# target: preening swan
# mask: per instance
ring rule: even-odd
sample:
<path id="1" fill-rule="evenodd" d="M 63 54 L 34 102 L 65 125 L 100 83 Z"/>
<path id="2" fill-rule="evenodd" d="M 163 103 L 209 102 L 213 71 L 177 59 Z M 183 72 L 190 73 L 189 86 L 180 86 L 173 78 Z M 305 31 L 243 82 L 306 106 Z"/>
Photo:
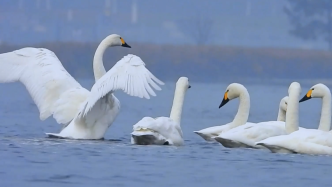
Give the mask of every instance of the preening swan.
<path id="1" fill-rule="evenodd" d="M 189 82 L 187 77 L 180 77 L 176 84 L 172 108 L 171 110 L 170 117 L 156 117 L 158 118 L 145 117 L 133 126 L 133 131 L 131 134 L 131 144 L 148 145 L 152 144 L 157 145 L 173 145 L 178 146 L 183 145 L 183 136 L 180 124 L 181 124 L 181 117 L 184 99 L 186 91 L 190 88 Z"/>
<path id="2" fill-rule="evenodd" d="M 282 135 L 286 134 L 286 129 L 284 121 L 265 121 L 267 122 L 254 123 L 242 125 L 222 133 L 218 136 L 213 138 L 220 143 L 225 147 L 232 148 L 244 147 L 249 148 L 266 148 L 256 144 L 256 142 L 270 137 Z M 289 97 L 289 101 L 284 101 L 288 98 L 285 97 L 280 101 L 279 108 L 284 104 L 286 105 L 286 102 L 298 102 L 298 99 L 296 98 Z M 291 84 L 289 88 L 289 92 L 294 92 L 297 85 Z M 280 112 L 281 109 L 279 109 L 278 119 L 283 118 L 285 116 L 284 112 Z M 287 110 L 286 117 L 289 113 L 293 113 L 292 108 L 288 109 L 284 109 Z"/>
<path id="3" fill-rule="evenodd" d="M 282 98 L 279 104 L 279 109 L 277 119 L 277 121 L 281 121 L 285 122 L 286 118 L 287 105 L 289 98 L 290 97 L 286 96 Z"/>
<path id="4" fill-rule="evenodd" d="M 226 89 L 226 91 L 224 95 L 223 100 L 219 107 L 220 108 L 225 105 L 228 101 L 233 99 L 235 98 L 239 98 L 240 100 L 237 114 L 235 116 L 233 121 L 227 124 L 219 126 L 215 126 L 203 129 L 199 131 L 193 131 L 207 141 L 211 141 L 215 140 L 211 137 L 219 136 L 218 135 L 231 129 L 247 123 L 250 107 L 250 97 L 246 88 L 241 84 L 235 83 L 231 83 Z"/>
<path id="5" fill-rule="evenodd" d="M 163 83 L 152 74 L 149 70 L 145 68 L 145 64 L 138 56 L 132 55 L 128 55 L 119 60 L 107 73 L 103 65 L 103 54 L 108 47 L 115 46 L 130 47 L 118 34 L 113 34 L 106 37 L 99 45 L 95 53 L 93 61 L 93 68 L 96 83 L 92 87 L 91 92 L 81 86 L 65 69 L 58 58 L 52 51 L 42 48 L 24 48 L 11 52 L 0 54 L 0 82 L 14 82 L 19 81 L 24 84 L 38 108 L 40 113 L 40 119 L 44 120 L 52 115 L 59 124 L 63 124 L 64 127 L 59 134 L 48 133 L 49 136 L 55 137 L 79 139 L 101 139 L 118 114 L 120 107 L 120 101 L 112 94 L 117 90 L 122 90 L 129 95 L 149 99 L 150 95 L 155 96 L 155 93 L 150 86 L 157 90 L 161 89 L 156 83 L 163 85 Z"/>
<path id="6" fill-rule="evenodd" d="M 315 84 L 299 102 L 302 102 L 314 97 L 321 98 L 323 101 L 321 118 L 320 122 L 319 129 L 305 129 L 297 130 L 298 124 L 298 112 L 291 114 L 293 115 L 286 114 L 286 125 L 292 126 L 288 132 L 288 135 L 284 135 L 268 138 L 262 141 L 257 142 L 258 145 L 264 146 L 273 152 L 282 153 L 291 153 L 314 154 L 327 154 L 332 155 L 332 136 L 330 132 L 326 132 L 330 129 L 331 111 L 331 94 L 329 88 L 322 84 Z M 298 102 L 292 104 L 288 103 L 288 108 L 292 106 L 297 109 L 299 104 Z M 299 93 L 295 96 L 299 98 Z M 289 118 L 292 119 L 294 120 L 289 120 Z"/>

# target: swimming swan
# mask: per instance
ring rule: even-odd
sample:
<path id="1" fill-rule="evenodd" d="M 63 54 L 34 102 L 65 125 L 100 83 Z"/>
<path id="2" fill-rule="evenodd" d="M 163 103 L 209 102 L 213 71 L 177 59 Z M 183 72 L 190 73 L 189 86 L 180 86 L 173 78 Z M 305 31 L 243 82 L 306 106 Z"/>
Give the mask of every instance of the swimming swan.
<path id="1" fill-rule="evenodd" d="M 101 139 L 118 114 L 120 107 L 120 101 L 112 94 L 117 90 L 121 89 L 126 93 L 132 96 L 150 99 L 149 95 L 156 96 L 151 86 L 158 91 L 160 88 L 156 83 L 163 85 L 163 83 L 152 74 L 149 70 L 145 68 L 145 64 L 138 56 L 132 55 L 128 55 L 119 60 L 107 73 L 103 64 L 103 54 L 108 47 L 115 46 L 130 47 L 118 34 L 113 34 L 106 37 L 99 45 L 94 55 L 93 64 L 94 75 L 96 83 L 92 87 L 91 92 L 81 86 L 65 69 L 58 58 L 52 51 L 42 48 L 24 48 L 6 53 L 0 54 L 0 81 L 2 83 L 19 81 L 24 84 L 39 110 L 40 114 L 40 119 L 44 120 L 52 115 L 59 124 L 63 124 L 64 127 L 59 134 L 47 133 L 50 137 L 81 139 Z"/>
<path id="2" fill-rule="evenodd" d="M 257 142 L 257 144 L 264 146 L 272 152 L 277 153 L 292 153 L 313 154 L 317 155 L 325 154 L 332 155 L 332 134 L 328 130 L 330 129 L 331 117 L 331 94 L 329 88 L 322 84 L 315 84 L 300 101 L 301 102 L 305 101 L 311 98 L 322 98 L 323 102 L 320 122 L 319 129 L 306 129 L 296 130 L 296 127 L 298 127 L 298 113 L 295 113 L 291 116 L 289 116 L 295 120 L 287 121 L 288 112 L 286 118 L 286 125 L 291 125 L 294 127 L 293 132 L 291 132 L 287 135 L 278 136 L 265 139 L 265 140 Z M 299 108 L 298 107 L 298 103 L 294 103 L 295 107 Z M 290 102 L 287 106 L 290 107 Z"/>
<path id="3" fill-rule="evenodd" d="M 157 145 L 173 145 L 178 146 L 183 145 L 183 136 L 180 124 L 181 124 L 181 117 L 184 99 L 185 93 L 190 87 L 189 82 L 187 77 L 180 77 L 176 84 L 175 92 L 170 117 L 156 117 L 158 118 L 145 117 L 133 126 L 133 131 L 131 134 L 131 144 L 148 145 L 152 144 Z"/>
<path id="4" fill-rule="evenodd" d="M 216 141 L 222 144 L 224 147 L 233 148 L 243 147 L 248 148 L 266 148 L 255 143 L 258 141 L 260 141 L 270 137 L 276 136 L 283 135 L 287 134 L 286 126 L 284 121 L 267 121 L 258 123 L 241 125 L 241 126 L 232 129 L 226 132 L 222 133 L 218 136 L 214 137 Z M 288 102 L 298 102 L 298 98 L 294 97 L 292 93 L 297 91 L 299 84 L 294 83 L 290 85 L 289 90 L 289 94 L 290 94 Z M 286 117 L 294 112 L 295 108 L 290 107 L 286 113 Z M 280 105 L 283 102 L 281 101 Z"/>
<path id="5" fill-rule="evenodd" d="M 308 91 L 308 92 L 299 102 L 307 101 L 308 100 L 312 98 L 321 98 L 322 100 L 322 104 L 320 122 L 318 128 L 318 130 L 326 131 L 330 131 L 331 125 L 331 94 L 330 89 L 325 85 L 320 83 L 315 85 Z"/>
<path id="6" fill-rule="evenodd" d="M 223 125 L 219 126 L 215 126 L 203 129 L 199 131 L 193 131 L 207 141 L 214 141 L 215 139 L 211 137 L 215 137 L 224 132 L 226 132 L 231 129 L 242 125 L 246 123 L 248 119 L 250 107 L 250 97 L 248 92 L 246 88 L 242 85 L 237 83 L 233 83 L 228 86 L 225 93 L 223 102 L 222 103 L 219 107 L 220 108 L 230 100 L 239 97 L 240 101 L 238 111 L 235 117 L 234 118 L 233 122 Z M 286 107 L 285 101 L 287 100 L 287 96 L 282 99 L 280 103 L 278 117 L 277 121 L 284 121 L 286 113 Z"/>

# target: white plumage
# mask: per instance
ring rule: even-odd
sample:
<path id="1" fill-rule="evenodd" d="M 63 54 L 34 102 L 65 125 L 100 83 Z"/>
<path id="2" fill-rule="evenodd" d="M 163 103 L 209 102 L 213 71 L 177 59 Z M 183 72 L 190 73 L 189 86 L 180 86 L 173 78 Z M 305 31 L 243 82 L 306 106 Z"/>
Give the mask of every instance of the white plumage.
<path id="1" fill-rule="evenodd" d="M 272 152 L 275 153 L 299 153 L 303 154 L 322 155 L 332 155 L 332 134 L 328 132 L 315 129 L 301 129 L 290 134 L 272 137 L 266 139 L 258 142 L 256 143 L 267 148 Z"/>
<path id="2" fill-rule="evenodd" d="M 138 56 L 132 55 L 128 55 L 124 57 L 114 65 L 112 69 L 107 72 L 104 68 L 102 58 L 105 50 L 111 46 L 117 46 L 130 47 L 119 35 L 113 34 L 105 38 L 98 47 L 95 54 L 93 64 L 96 82 L 92 88 L 91 92 L 81 86 L 65 69 L 55 54 L 51 50 L 40 48 L 25 48 L 11 52 L 0 54 L 0 82 L 12 82 L 19 81 L 24 84 L 39 110 L 40 114 L 40 119 L 43 120 L 53 115 L 57 122 L 66 126 L 59 134 L 48 133 L 48 135 L 64 138 L 85 139 L 102 139 L 105 133 L 116 117 L 120 108 L 120 102 L 112 93 L 117 90 L 122 90 L 129 95 L 149 99 L 150 95 L 154 96 L 156 95 L 152 89 L 160 90 L 160 88 L 156 83 L 163 85 L 163 83 L 153 75 L 149 70 L 145 68 L 145 64 Z"/>
<path id="3" fill-rule="evenodd" d="M 74 114 L 79 110 L 79 104 L 87 98 L 89 94 L 89 91 L 82 87 L 65 69 L 55 54 L 51 51 L 46 49 L 28 48 L 25 48 L 11 52 L 0 54 L 0 82 L 12 82 L 19 81 L 23 83 L 40 111 L 40 119 L 44 120 L 53 114 L 58 123 L 66 124 L 72 120 Z M 73 95 L 76 98 L 73 100 Z"/>
<path id="4" fill-rule="evenodd" d="M 219 136 L 213 137 L 214 139 L 220 143 L 225 147 L 232 148 L 237 148 L 241 147 L 250 148 L 261 148 L 261 146 L 257 146 L 256 143 L 258 141 L 263 140 L 270 137 L 282 135 L 286 134 L 285 129 L 285 122 L 279 121 L 265 121 L 267 122 L 253 123 L 248 123 L 229 130 L 220 134 Z"/>
<path id="5" fill-rule="evenodd" d="M 251 139 L 252 138 L 260 138 L 267 137 L 270 135 L 258 134 L 255 135 L 247 131 L 251 131 L 260 132 L 253 129 L 257 129 L 256 123 L 247 122 L 249 114 L 250 108 L 250 96 L 247 90 L 243 85 L 236 83 L 231 83 L 226 89 L 223 100 L 219 108 L 226 104 L 230 100 L 237 98 L 241 99 L 240 100 L 238 111 L 234 118 L 232 122 L 219 126 L 215 126 L 203 129 L 198 131 L 193 131 L 207 141 L 211 141 L 216 140 L 221 143 L 226 147 L 251 147 L 255 146 L 255 141 L 250 140 L 248 144 L 240 142 L 245 139 L 244 135 Z M 288 96 L 281 99 L 279 107 L 279 111 L 277 121 L 270 128 L 266 129 L 269 134 L 275 130 L 275 133 L 280 132 L 279 126 L 284 124 L 286 113 L 287 104 Z M 263 122 L 258 125 L 264 125 L 269 122 Z M 245 129 L 246 133 L 242 133 Z M 223 136 L 226 132 L 227 135 Z M 230 138 L 236 138 L 234 139 L 228 139 Z M 256 126 L 255 128 L 252 127 Z"/>
<path id="6" fill-rule="evenodd" d="M 332 134 L 330 130 L 331 120 L 331 95 L 330 91 L 328 87 L 322 84 L 315 84 L 299 102 L 305 101 L 312 98 L 322 98 L 322 108 L 320 122 L 318 129 L 306 129 L 302 128 L 298 129 L 299 124 L 298 119 L 298 111 L 290 115 L 287 112 L 287 117 L 295 119 L 296 120 L 290 120 L 286 119 L 286 125 L 295 127 L 288 134 L 269 138 L 255 143 L 262 146 L 263 146 L 276 153 L 296 153 L 321 155 L 322 154 L 332 155 Z M 299 104 L 297 101 L 293 103 L 295 109 L 297 109 Z"/>
<path id="7" fill-rule="evenodd" d="M 156 117 L 158 118 L 145 117 L 133 126 L 133 131 L 131 134 L 131 144 L 148 145 L 173 145 L 178 146 L 183 145 L 183 135 L 180 124 L 181 124 L 181 117 L 184 99 L 185 94 L 188 88 L 190 88 L 189 82 L 187 77 L 180 77 L 177 82 L 171 112 L 170 117 Z"/>
<path id="8" fill-rule="evenodd" d="M 132 143 L 135 144 L 146 145 L 150 145 L 154 144 L 155 145 L 182 145 L 183 143 L 183 134 L 180 125 L 169 117 L 159 117 L 155 119 L 150 117 L 145 117 L 142 119 L 133 126 L 133 132 L 131 133 L 132 137 Z"/>
<path id="9" fill-rule="evenodd" d="M 131 96 L 134 96 L 142 98 L 150 99 L 149 95 L 156 96 L 156 95 L 151 86 L 157 90 L 161 90 L 159 86 L 155 82 L 162 85 L 163 83 L 158 79 L 150 72 L 145 68 L 145 64 L 140 57 L 133 55 L 128 55 L 124 57 L 113 66 L 111 70 L 110 70 L 94 84 L 91 90 L 91 94 L 86 105 L 84 109 L 83 116 L 87 114 L 93 107 L 98 100 L 103 97 L 109 93 L 120 89 Z"/>
<path id="10" fill-rule="evenodd" d="M 263 140 L 270 137 L 276 136 L 283 135 L 287 134 L 286 125 L 285 121 L 265 121 L 267 122 L 262 122 L 249 124 L 247 123 L 231 129 L 225 132 L 221 133 L 217 136 L 213 138 L 220 143 L 225 147 L 232 148 L 244 147 L 251 148 L 266 148 L 256 144 L 256 142 Z M 297 112 L 297 109 L 293 107 L 285 107 L 282 111 L 281 108 L 286 105 L 286 102 L 293 104 L 294 102 L 298 104 L 298 98 L 295 94 L 300 92 L 300 86 L 296 83 L 292 83 L 289 88 L 289 92 L 290 96 L 289 97 L 285 97 L 280 101 L 279 108 L 278 120 L 282 119 L 285 120 L 285 116 L 289 118 L 294 112 Z M 241 89 L 242 92 L 247 92 L 245 89 Z M 229 92 L 231 92 L 233 88 L 229 88 Z M 249 95 L 249 93 L 245 93 L 245 95 Z M 242 93 L 238 94 L 241 95 Z"/>

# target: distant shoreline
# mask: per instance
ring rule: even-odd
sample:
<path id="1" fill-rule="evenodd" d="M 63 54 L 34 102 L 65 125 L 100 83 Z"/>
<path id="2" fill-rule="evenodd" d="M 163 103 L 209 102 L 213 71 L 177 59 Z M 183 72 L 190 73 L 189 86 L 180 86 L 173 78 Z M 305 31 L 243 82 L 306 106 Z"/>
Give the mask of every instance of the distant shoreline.
<path id="1" fill-rule="evenodd" d="M 188 76 L 192 81 L 199 82 L 222 82 L 228 80 L 248 81 L 250 79 L 265 82 L 276 80 L 321 80 L 328 80 L 332 79 L 332 53 L 327 51 L 296 49 L 260 48 L 231 47 L 221 46 L 201 46 L 179 45 L 159 45 L 153 44 L 131 43 L 132 49 L 117 47 L 108 49 L 104 57 L 105 68 L 109 69 L 126 54 L 135 54 L 141 57 L 151 71 L 159 78 L 166 81 L 174 81 L 181 76 Z M 32 47 L 43 47 L 54 51 L 65 67 L 74 77 L 88 79 L 93 77 L 92 68 L 92 61 L 95 50 L 98 44 L 96 43 L 86 43 L 63 42 L 59 43 L 41 43 Z M 0 48 L 1 53 L 10 51 L 27 46 L 22 46 L 2 44 Z"/>

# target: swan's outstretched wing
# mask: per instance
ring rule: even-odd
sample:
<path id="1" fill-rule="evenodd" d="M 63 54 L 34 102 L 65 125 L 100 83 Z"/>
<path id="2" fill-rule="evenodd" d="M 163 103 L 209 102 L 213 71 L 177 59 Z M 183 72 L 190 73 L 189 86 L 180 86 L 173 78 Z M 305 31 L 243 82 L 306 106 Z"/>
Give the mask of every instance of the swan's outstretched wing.
<path id="1" fill-rule="evenodd" d="M 43 120 L 56 113 L 55 119 L 60 123 L 66 124 L 72 119 L 79 109 L 79 105 L 74 106 L 76 111 L 72 110 L 71 100 L 61 97 L 64 92 L 74 92 L 80 93 L 80 97 L 84 96 L 83 102 L 89 93 L 86 89 L 82 88 L 80 84 L 67 72 L 55 54 L 51 50 L 40 48 L 23 48 L 18 50 L 6 53 L 0 54 L 0 82 L 14 82 L 19 81 L 24 84 L 29 93 L 39 109 L 40 115 L 40 119 Z M 62 108 L 56 107 L 56 103 L 66 103 L 67 107 L 62 105 Z M 66 113 L 66 116 L 61 115 Z"/>
<path id="2" fill-rule="evenodd" d="M 149 99 L 150 95 L 155 96 L 155 93 L 151 87 L 157 90 L 162 90 L 156 83 L 163 85 L 164 83 L 157 78 L 145 67 L 145 63 L 138 56 L 129 54 L 116 63 L 105 75 L 96 82 L 92 88 L 90 97 L 88 99 L 86 104 L 80 113 L 84 116 L 92 109 L 96 102 L 102 98 L 106 95 L 120 89 L 126 93 L 132 96 Z"/>

